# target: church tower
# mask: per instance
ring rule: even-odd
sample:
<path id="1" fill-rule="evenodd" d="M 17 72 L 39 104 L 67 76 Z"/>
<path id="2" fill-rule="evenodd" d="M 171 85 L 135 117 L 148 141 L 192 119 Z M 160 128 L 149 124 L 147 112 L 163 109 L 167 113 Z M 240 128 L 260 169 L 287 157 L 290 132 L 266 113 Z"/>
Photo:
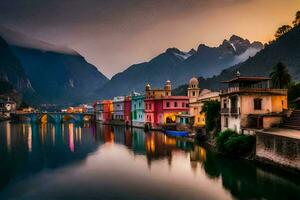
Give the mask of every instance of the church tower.
<path id="1" fill-rule="evenodd" d="M 196 102 L 198 98 L 200 95 L 199 81 L 198 80 L 196 77 L 194 77 L 190 79 L 189 84 L 188 91 L 188 95 L 190 103 L 195 102 Z"/>
<path id="2" fill-rule="evenodd" d="M 169 80 L 167 80 L 164 88 L 165 90 L 165 96 L 171 96 L 171 92 L 172 88 L 171 85 L 171 81 Z"/>

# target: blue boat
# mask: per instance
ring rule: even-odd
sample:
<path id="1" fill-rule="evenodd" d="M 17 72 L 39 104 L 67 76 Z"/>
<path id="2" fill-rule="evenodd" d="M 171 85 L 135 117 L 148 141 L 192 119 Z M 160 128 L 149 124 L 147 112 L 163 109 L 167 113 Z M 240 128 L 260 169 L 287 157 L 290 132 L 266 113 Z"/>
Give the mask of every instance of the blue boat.
<path id="1" fill-rule="evenodd" d="M 170 136 L 174 136 L 187 137 L 189 134 L 190 133 L 186 131 L 182 131 L 170 130 L 164 130 L 165 133 Z"/>

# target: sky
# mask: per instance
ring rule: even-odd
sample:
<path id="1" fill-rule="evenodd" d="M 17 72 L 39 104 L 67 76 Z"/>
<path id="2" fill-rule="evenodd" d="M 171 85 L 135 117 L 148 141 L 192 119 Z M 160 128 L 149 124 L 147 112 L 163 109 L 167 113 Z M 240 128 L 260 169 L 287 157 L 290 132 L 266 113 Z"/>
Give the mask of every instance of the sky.
<path id="1" fill-rule="evenodd" d="M 24 33 L 28 36 L 54 44 L 71 47 L 85 57 L 87 61 L 93 64 L 110 79 L 115 74 L 124 70 L 133 64 L 147 61 L 171 47 L 176 47 L 183 51 L 188 51 L 192 48 L 197 49 L 198 45 L 202 43 L 211 46 L 217 46 L 225 39 L 235 34 L 253 41 L 267 42 L 273 38 L 274 33 L 279 26 L 285 24 L 291 24 L 295 14 L 300 8 L 300 0 L 178 0 L 51 0 L 47 1 L 35 0 L 0 0 L 0 25 Z"/>

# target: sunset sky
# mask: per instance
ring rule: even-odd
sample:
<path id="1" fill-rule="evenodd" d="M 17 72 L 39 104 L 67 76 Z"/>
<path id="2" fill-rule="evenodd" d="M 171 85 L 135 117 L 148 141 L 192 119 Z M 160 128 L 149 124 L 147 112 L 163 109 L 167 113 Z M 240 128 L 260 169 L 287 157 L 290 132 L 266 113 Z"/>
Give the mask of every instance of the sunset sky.
<path id="1" fill-rule="evenodd" d="M 263 42 L 269 41 L 278 27 L 283 24 L 291 24 L 295 14 L 300 8 L 300 0 L 212 0 L 208 1 L 200 0 L 127 0 L 52 0 L 48 1 L 28 0 L 0 0 L 0 25 L 22 32 L 32 37 L 60 45 L 65 45 L 74 49 L 85 57 L 88 61 L 97 66 L 99 70 L 109 77 L 125 69 L 132 64 L 148 60 L 170 47 L 176 47 L 187 52 L 191 48 L 196 48 L 201 43 L 213 46 L 220 44 L 223 40 L 235 34 L 253 41 L 257 40 Z"/>

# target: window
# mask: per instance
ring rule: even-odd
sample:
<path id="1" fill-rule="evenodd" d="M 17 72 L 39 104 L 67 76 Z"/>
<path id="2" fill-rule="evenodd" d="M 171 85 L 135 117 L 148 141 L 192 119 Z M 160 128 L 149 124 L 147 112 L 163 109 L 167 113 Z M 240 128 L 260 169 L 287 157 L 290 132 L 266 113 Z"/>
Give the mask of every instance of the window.
<path id="1" fill-rule="evenodd" d="M 166 107 L 170 107 L 170 102 L 166 102 Z"/>
<path id="2" fill-rule="evenodd" d="M 225 121 L 224 127 L 228 127 L 228 118 L 226 116 Z"/>
<path id="3" fill-rule="evenodd" d="M 223 104 L 223 108 L 227 108 L 227 99 L 224 99 Z"/>
<path id="4" fill-rule="evenodd" d="M 176 101 L 175 103 L 174 101 L 174 107 L 177 107 L 178 106 Z"/>
<path id="5" fill-rule="evenodd" d="M 261 110 L 262 108 L 262 99 L 254 99 L 254 110 Z"/>
<path id="6" fill-rule="evenodd" d="M 182 107 L 185 107 L 185 103 L 183 101 L 182 103 Z"/>
<path id="7" fill-rule="evenodd" d="M 195 91 L 193 91 L 192 94 L 192 96 L 195 96 Z"/>

